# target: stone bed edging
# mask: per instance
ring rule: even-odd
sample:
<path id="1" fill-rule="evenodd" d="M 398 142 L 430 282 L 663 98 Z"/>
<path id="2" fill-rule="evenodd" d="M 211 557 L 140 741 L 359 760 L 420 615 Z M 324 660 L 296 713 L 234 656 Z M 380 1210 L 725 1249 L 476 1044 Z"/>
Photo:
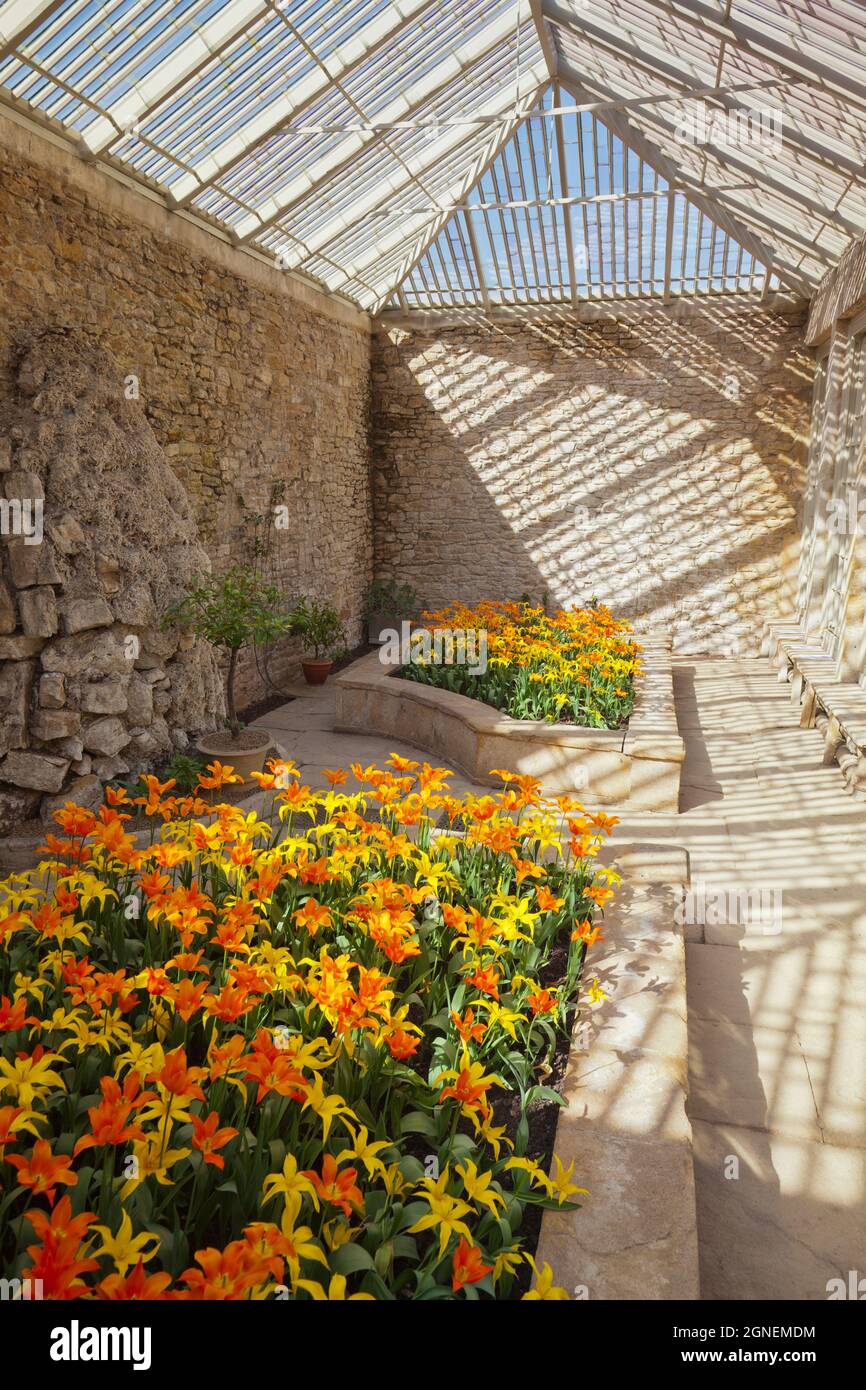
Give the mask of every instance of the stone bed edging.
<path id="1" fill-rule="evenodd" d="M 689 877 L 686 851 L 666 845 L 610 844 L 624 880 L 603 920 L 603 943 L 592 949 L 585 968 L 587 981 L 597 977 L 608 999 L 596 1008 L 581 1007 L 562 1090 L 566 1104 L 559 1114 L 554 1151 L 566 1168 L 574 1160 L 572 1182 L 589 1190 L 577 1212 L 544 1212 L 536 1260 L 550 1263 L 556 1283 L 578 1300 L 695 1300 L 699 1298 L 697 1227 L 691 1126 L 686 1111 L 688 1081 L 687 1020 L 684 938 L 676 910 Z"/>
<path id="2" fill-rule="evenodd" d="M 502 768 L 540 778 L 547 794 L 578 793 L 590 803 L 649 811 L 677 812 L 684 743 L 678 731 L 673 694 L 670 639 L 666 634 L 639 634 L 643 672 L 638 681 L 637 696 L 626 732 L 515 719 L 464 695 L 399 678 L 400 663 L 383 661 L 378 650 L 359 659 L 333 679 L 336 689 L 336 731 L 374 733 L 425 749 L 457 767 L 478 784 L 500 785 L 490 770 Z"/>

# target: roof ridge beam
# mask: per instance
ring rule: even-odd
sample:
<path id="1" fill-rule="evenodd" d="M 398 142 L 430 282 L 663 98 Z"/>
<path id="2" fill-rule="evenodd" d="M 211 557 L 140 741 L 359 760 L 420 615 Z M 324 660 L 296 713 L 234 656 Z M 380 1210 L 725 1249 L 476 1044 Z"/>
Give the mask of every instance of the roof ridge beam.
<path id="1" fill-rule="evenodd" d="M 545 59 L 551 82 L 555 82 L 557 77 L 558 63 L 558 51 L 548 23 L 542 8 L 542 0 L 529 0 L 531 14 Z"/>

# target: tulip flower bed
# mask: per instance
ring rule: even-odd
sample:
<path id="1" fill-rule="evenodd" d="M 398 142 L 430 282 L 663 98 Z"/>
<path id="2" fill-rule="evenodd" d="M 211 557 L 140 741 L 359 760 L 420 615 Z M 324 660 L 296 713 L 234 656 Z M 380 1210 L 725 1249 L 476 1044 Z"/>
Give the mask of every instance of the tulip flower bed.
<path id="1" fill-rule="evenodd" d="M 447 645 L 443 660 L 414 658 L 400 673 L 403 678 L 441 687 L 483 702 L 516 719 L 615 729 L 626 721 L 634 703 L 639 648 L 630 635 L 630 624 L 614 619 L 605 607 L 558 610 L 551 615 L 526 603 L 484 602 L 473 608 L 458 603 L 422 616 L 427 627 L 448 632 L 486 632 L 487 670 L 475 671 L 470 663 L 448 661 Z"/>
<path id="2" fill-rule="evenodd" d="M 530 1147 L 529 1111 L 549 1094 L 540 1082 L 571 1014 L 586 949 L 599 933 L 592 918 L 612 894 L 617 875 L 594 864 L 594 854 L 614 819 L 587 814 L 568 797 L 545 803 L 531 779 L 502 774 L 502 792 L 461 801 L 447 792 L 447 771 L 393 757 L 387 769 L 352 767 L 362 790 L 345 793 L 346 773 L 333 771 L 327 792 L 301 786 L 293 764 L 275 763 L 258 780 L 269 795 L 266 819 L 230 804 L 210 808 L 199 791 L 237 780 L 217 763 L 189 795 L 151 777 L 140 809 L 115 788 L 98 814 L 71 805 L 58 812 L 40 869 L 5 880 L 0 928 L 0 1260 L 3 1276 L 41 1281 L 41 1296 L 52 1299 L 514 1298 L 534 1274 L 529 1299 L 565 1297 L 549 1268 L 535 1269 L 525 1217 L 541 1207 L 571 1208 L 581 1191 L 569 1166 L 537 1161 Z M 143 808 L 151 821 L 150 844 L 131 836 L 129 816 Z M 516 1108 L 516 1124 L 497 1124 L 497 1095 Z"/>

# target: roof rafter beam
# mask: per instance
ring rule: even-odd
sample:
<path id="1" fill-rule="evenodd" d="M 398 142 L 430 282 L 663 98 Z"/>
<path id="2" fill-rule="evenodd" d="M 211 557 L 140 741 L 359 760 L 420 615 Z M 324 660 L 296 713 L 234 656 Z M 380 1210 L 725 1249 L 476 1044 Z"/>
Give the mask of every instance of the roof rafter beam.
<path id="1" fill-rule="evenodd" d="M 93 156 L 97 156 L 115 141 L 117 137 L 143 118 L 187 81 L 207 66 L 220 51 L 240 36 L 249 26 L 269 13 L 269 6 L 262 0 L 233 0 L 233 4 L 225 6 L 204 23 L 196 26 L 193 33 L 137 82 L 101 117 L 82 133 L 83 142 Z"/>
<path id="2" fill-rule="evenodd" d="M 507 123 L 484 143 L 466 173 L 452 184 L 447 193 L 447 203 L 462 203 L 491 167 L 496 159 L 531 113 L 539 97 L 548 84 L 546 69 L 540 62 L 535 67 L 537 86 L 524 94 L 516 111 L 514 107 L 514 90 L 511 84 L 499 94 Z M 356 270 L 364 270 L 404 246 L 409 248 L 396 276 L 376 302 L 379 307 L 403 284 L 433 243 L 452 215 L 450 211 L 440 212 L 431 220 L 430 211 L 420 214 L 419 226 L 410 231 L 398 228 L 351 266 L 343 269 L 347 280 L 351 279 Z"/>
<path id="3" fill-rule="evenodd" d="M 757 182 L 783 200 L 801 207 L 817 219 L 838 228 L 848 237 L 860 237 L 863 233 L 863 227 L 842 214 L 820 203 L 787 182 L 777 179 L 769 172 L 761 161 L 750 159 L 708 141 L 696 146 L 705 158 L 711 158 L 725 170 L 734 170 Z M 642 119 L 654 132 L 671 141 L 678 142 L 677 127 L 654 111 L 643 112 Z"/>
<path id="4" fill-rule="evenodd" d="M 762 229 L 772 236 L 778 236 L 792 249 L 821 263 L 826 269 L 835 264 L 837 258 L 830 251 L 811 242 L 788 226 L 774 219 L 761 208 L 757 208 L 752 204 L 742 204 L 736 198 L 732 198 L 729 191 L 725 189 L 725 202 L 733 214 L 758 223 L 756 230 L 760 233 Z"/>
<path id="5" fill-rule="evenodd" d="M 562 210 L 566 244 L 566 253 L 570 286 L 570 296 L 573 303 L 577 303 L 577 270 L 570 212 L 567 206 Z M 558 117 L 556 125 L 556 139 L 558 168 L 561 192 L 565 199 L 570 200 L 567 164 L 565 152 L 565 136 L 562 118 Z M 560 89 L 557 82 L 555 89 L 556 104 L 560 105 Z"/>
<path id="6" fill-rule="evenodd" d="M 559 0 L 544 0 L 546 15 L 556 26 L 579 38 L 586 38 L 617 56 L 625 59 L 653 77 L 661 75 L 680 85 L 685 96 L 692 95 L 695 99 L 709 97 L 730 111 L 749 113 L 750 107 L 731 96 L 728 92 L 738 90 L 737 86 L 723 87 L 719 76 L 715 88 L 702 85 L 654 46 L 641 38 L 640 46 L 627 42 L 618 31 L 614 33 L 587 19 L 585 12 L 576 14 Z M 787 144 L 800 150 L 832 171 L 843 169 L 854 176 L 862 177 L 863 163 L 829 147 L 798 129 L 793 129 L 789 116 L 782 123 L 782 138 Z M 756 83 L 754 90 L 770 84 Z M 796 82 L 806 82 L 806 78 L 792 79 Z"/>
<path id="7" fill-rule="evenodd" d="M 711 191 L 694 179 L 690 174 L 620 115 L 613 113 L 604 123 L 629 147 L 649 164 L 671 185 L 678 185 L 693 204 L 724 229 L 765 265 L 772 264 L 774 271 L 794 289 L 807 298 L 811 292 L 811 286 L 798 269 L 783 260 L 754 233 L 749 226 L 732 215 L 725 206 L 714 197 Z M 579 100 L 586 99 L 587 91 L 583 77 L 560 66 L 560 82 Z"/>
<path id="8" fill-rule="evenodd" d="M 235 229 L 241 243 L 251 240 L 279 221 L 298 203 L 311 197 L 379 139 L 378 133 L 357 135 L 340 142 L 310 168 L 276 191 L 258 213 L 242 220 Z M 404 114 L 430 101 L 462 71 L 502 44 L 513 32 L 513 18 L 506 14 L 429 71 L 411 88 L 395 100 L 386 110 Z M 466 140 L 465 130 L 457 126 L 438 140 L 431 142 L 423 153 L 408 162 L 414 175 L 423 177 L 424 171 Z M 358 221 L 404 187 L 411 179 L 407 178 L 374 189 L 349 208 L 352 221 Z M 345 219 L 334 219 L 311 239 L 315 249 L 326 245 L 333 235 L 345 226 Z M 502 104 L 509 91 L 504 91 L 484 105 L 480 114 L 502 113 Z M 538 75 L 534 67 L 529 69 L 532 91 L 537 89 Z M 511 86 L 510 93 L 513 102 L 514 90 Z"/>
<path id="9" fill-rule="evenodd" d="M 318 68 L 290 86 L 280 97 L 264 106 L 244 126 L 242 132 L 233 134 L 195 166 L 194 172 L 178 181 L 173 190 L 178 205 L 186 206 L 208 186 L 217 183 L 224 175 L 246 159 L 260 146 L 308 109 L 328 91 L 334 81 L 342 81 L 434 4 L 436 0 L 398 0 L 330 53 L 326 61 L 327 71 Z"/>
<path id="10" fill-rule="evenodd" d="M 483 266 L 471 215 L 464 205 L 464 220 L 466 225 L 469 244 L 479 285 L 480 294 L 485 308 L 489 308 L 490 304 L 489 292 L 483 270 Z M 405 300 L 402 284 L 397 288 Z"/>
<path id="11" fill-rule="evenodd" d="M 0 62 L 7 57 L 48 19 L 65 4 L 65 0 L 47 0 L 43 3 L 35 3 L 31 0 L 12 0 L 5 6 L 0 19 Z"/>
<path id="12" fill-rule="evenodd" d="M 779 68 L 808 80 L 827 91 L 840 95 L 866 109 L 866 86 L 784 42 L 767 27 L 745 22 L 733 16 L 725 18 L 717 9 L 701 0 L 644 0 L 652 7 L 723 39 L 730 44 L 771 62 Z"/>
<path id="13" fill-rule="evenodd" d="M 542 10 L 542 0 L 529 0 L 531 12 L 547 67 L 549 76 L 552 82 L 556 81 L 558 65 L 558 52 L 547 21 Z"/>
<path id="14" fill-rule="evenodd" d="M 506 130 L 487 144 L 467 174 L 451 192 L 455 201 L 465 199 L 472 189 L 484 176 L 531 112 L 533 105 L 550 80 L 546 70 L 539 74 L 538 83 L 534 91 L 527 96 L 519 113 L 510 121 Z M 442 230 L 451 214 L 443 213 L 438 216 L 422 235 L 420 245 L 416 244 L 409 252 L 399 268 L 396 280 L 368 309 L 372 316 L 378 313 L 391 295 L 402 287 Z"/>

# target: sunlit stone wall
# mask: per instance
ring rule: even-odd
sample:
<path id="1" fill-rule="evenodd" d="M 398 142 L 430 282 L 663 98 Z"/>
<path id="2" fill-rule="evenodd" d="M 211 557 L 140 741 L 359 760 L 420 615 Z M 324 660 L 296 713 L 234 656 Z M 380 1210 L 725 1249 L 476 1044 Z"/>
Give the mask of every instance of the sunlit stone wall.
<path id="1" fill-rule="evenodd" d="M 710 300 L 681 306 L 622 306 L 593 322 L 551 318 L 518 325 L 508 322 L 408 333 L 393 328 L 376 336 L 373 363 L 374 422 L 373 451 L 376 571 L 412 582 L 428 603 L 526 594 L 559 605 L 597 597 L 640 624 L 669 627 L 677 651 L 753 651 L 764 616 L 790 612 L 794 598 L 805 446 L 814 362 L 803 344 L 804 311 L 795 304 Z"/>
<path id="2" fill-rule="evenodd" d="M 361 638 L 361 599 L 370 574 L 372 517 L 369 483 L 369 322 L 363 315 L 230 246 L 0 115 L 0 458 L 18 470 L 18 444 L 8 436 L 20 362 L 44 334 L 68 331 L 110 355 L 118 374 L 112 385 L 137 403 L 192 506 L 197 538 L 217 570 L 252 557 L 258 516 L 259 563 L 290 601 L 304 591 L 335 603 L 352 646 Z M 297 640 L 262 659 L 242 661 L 239 694 L 243 703 L 271 695 L 267 674 L 281 686 L 299 676 Z"/>

